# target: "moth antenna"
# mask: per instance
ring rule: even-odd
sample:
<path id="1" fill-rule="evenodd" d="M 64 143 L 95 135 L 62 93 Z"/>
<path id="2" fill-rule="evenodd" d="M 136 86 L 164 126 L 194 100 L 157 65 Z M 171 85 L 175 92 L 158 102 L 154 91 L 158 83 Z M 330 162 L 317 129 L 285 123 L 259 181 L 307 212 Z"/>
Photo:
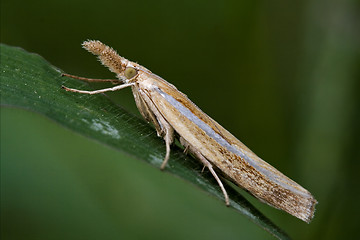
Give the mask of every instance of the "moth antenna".
<path id="1" fill-rule="evenodd" d="M 109 68 L 109 70 L 117 74 L 120 74 L 123 70 L 123 63 L 125 59 L 120 56 L 115 50 L 108 46 L 97 40 L 87 40 L 89 41 L 84 41 L 82 45 L 84 49 L 95 55 L 97 55 L 101 63 L 105 66 Z"/>

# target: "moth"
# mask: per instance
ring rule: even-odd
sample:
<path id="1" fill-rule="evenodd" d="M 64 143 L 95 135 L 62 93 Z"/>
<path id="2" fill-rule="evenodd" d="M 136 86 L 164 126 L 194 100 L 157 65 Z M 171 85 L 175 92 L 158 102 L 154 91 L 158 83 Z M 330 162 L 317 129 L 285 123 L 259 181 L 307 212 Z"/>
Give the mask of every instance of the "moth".
<path id="1" fill-rule="evenodd" d="M 201 161 L 204 166 L 208 168 L 222 190 L 226 205 L 230 205 L 228 194 L 218 174 L 228 179 L 260 200 L 274 207 L 282 210 L 308 223 L 313 217 L 317 202 L 310 192 L 283 174 L 260 158 L 229 132 L 195 105 L 189 98 L 174 86 L 144 67 L 136 63 L 119 56 L 115 50 L 99 41 L 91 40 L 83 42 L 82 46 L 91 53 L 98 56 L 100 62 L 116 75 L 117 79 L 92 79 L 79 77 L 68 74 L 62 74 L 69 77 L 87 81 L 104 81 L 111 82 L 118 81 L 118 86 L 92 91 L 73 89 L 63 86 L 66 91 L 88 94 L 95 94 L 119 90 L 127 87 L 131 87 L 137 107 L 143 117 L 154 125 L 158 136 L 165 139 L 166 153 L 160 169 L 164 169 L 170 157 L 170 146 L 174 141 L 175 135 L 179 137 L 179 142 L 184 146 L 185 150 Z"/>

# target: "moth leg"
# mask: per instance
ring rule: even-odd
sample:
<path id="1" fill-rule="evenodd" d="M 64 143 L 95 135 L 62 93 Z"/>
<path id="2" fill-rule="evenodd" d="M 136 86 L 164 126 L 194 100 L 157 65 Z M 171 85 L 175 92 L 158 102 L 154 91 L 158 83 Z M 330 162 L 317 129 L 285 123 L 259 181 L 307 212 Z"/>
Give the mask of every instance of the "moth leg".
<path id="1" fill-rule="evenodd" d="M 169 159 L 171 150 L 170 147 L 174 140 L 174 129 L 165 119 L 155 106 L 149 97 L 143 92 L 135 86 L 132 88 L 133 92 L 137 106 L 140 112 L 145 119 L 153 123 L 155 127 L 158 136 L 163 138 L 165 140 L 166 148 L 166 154 L 160 168 L 162 170 L 164 170 Z"/>
<path id="2" fill-rule="evenodd" d="M 71 78 L 80 80 L 90 82 L 110 82 L 114 84 L 117 84 L 121 81 L 118 79 L 97 79 L 82 77 L 78 76 L 65 73 L 62 73 L 61 76 L 63 76 Z"/>
<path id="3" fill-rule="evenodd" d="M 136 84 L 132 88 L 132 90 L 134 97 L 136 105 L 139 111 L 146 121 L 151 122 L 154 126 L 157 132 L 157 136 L 161 136 L 160 133 L 162 132 L 162 128 L 156 117 L 154 112 L 150 109 L 149 104 L 148 105 L 143 96 L 148 97 L 144 94 L 140 94 L 139 89 Z M 152 103 L 149 99 L 145 98 L 149 101 L 148 102 Z"/>
<path id="4" fill-rule="evenodd" d="M 230 205 L 229 198 L 227 193 L 223 185 L 223 184 L 213 168 L 211 164 L 203 155 L 198 152 L 193 152 L 194 155 L 208 168 L 213 176 L 216 180 L 223 193 L 225 199 L 225 203 L 228 207 Z"/>
<path id="5" fill-rule="evenodd" d="M 189 146 L 186 146 L 183 151 L 183 152 L 186 156 L 189 152 Z"/>
<path id="6" fill-rule="evenodd" d="M 61 87 L 67 91 L 80 93 L 87 94 L 91 94 L 89 95 L 95 94 L 102 93 L 110 91 L 115 91 L 131 86 L 135 84 L 133 83 L 128 83 L 120 85 L 114 86 L 116 87 L 102 89 L 93 91 L 89 91 L 74 89 L 63 86 Z"/>
<path id="7" fill-rule="evenodd" d="M 230 205 L 229 198 L 227 192 L 220 179 L 213 168 L 211 163 L 198 151 L 189 144 L 186 140 L 181 137 L 180 138 L 180 142 L 185 148 L 189 149 L 190 152 L 195 155 L 195 157 L 199 159 L 210 171 L 213 176 L 217 182 L 223 193 L 225 199 L 225 203 L 228 207 Z"/>
<path id="8" fill-rule="evenodd" d="M 170 150 L 171 152 L 170 146 L 173 142 L 174 138 L 174 129 L 166 122 L 165 126 L 164 127 L 164 123 L 160 123 L 163 125 L 161 126 L 166 128 L 162 130 L 165 132 L 164 141 L 165 139 L 166 149 L 166 154 L 164 159 L 162 163 L 160 168 L 161 170 L 165 169 L 165 168 L 170 156 Z"/>

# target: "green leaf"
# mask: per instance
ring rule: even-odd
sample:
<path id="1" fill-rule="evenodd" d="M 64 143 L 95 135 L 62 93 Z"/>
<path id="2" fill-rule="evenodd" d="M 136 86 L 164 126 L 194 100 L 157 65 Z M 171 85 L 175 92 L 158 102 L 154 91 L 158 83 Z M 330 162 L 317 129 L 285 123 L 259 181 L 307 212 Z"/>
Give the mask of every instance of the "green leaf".
<path id="1" fill-rule="evenodd" d="M 73 88 L 86 89 L 87 84 L 73 79 L 61 77 L 62 71 L 51 65 L 39 55 L 26 52 L 23 49 L 0 44 L 1 56 L 1 89 L 1 105 L 22 108 L 39 113 L 64 126 L 87 137 L 126 153 L 131 157 L 137 158 L 147 162 L 157 168 L 161 165 L 165 152 L 165 146 L 163 140 L 156 136 L 155 130 L 143 120 L 127 112 L 115 104 L 104 95 L 100 94 L 96 95 L 76 94 L 64 91 L 60 86 L 65 85 Z M 183 179 L 197 186 L 211 195 L 223 201 L 223 194 L 211 174 L 201 171 L 203 166 L 197 160 L 183 154 L 181 149 L 174 145 L 166 171 Z M 290 239 L 287 235 L 254 207 L 234 189 L 230 185 L 225 183 L 230 197 L 231 207 L 242 213 L 271 234 L 280 239 Z"/>

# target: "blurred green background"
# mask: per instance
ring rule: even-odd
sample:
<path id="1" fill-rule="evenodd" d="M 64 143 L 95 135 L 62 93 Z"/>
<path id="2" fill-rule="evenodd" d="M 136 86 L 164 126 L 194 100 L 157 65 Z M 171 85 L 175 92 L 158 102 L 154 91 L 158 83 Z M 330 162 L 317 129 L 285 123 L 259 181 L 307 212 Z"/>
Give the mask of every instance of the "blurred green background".
<path id="1" fill-rule="evenodd" d="M 261 157 L 312 192 L 319 202 L 314 220 L 308 225 L 293 217 L 268 206 L 247 195 L 245 197 L 295 239 L 346 239 L 357 235 L 360 194 L 359 187 L 360 143 L 360 28 L 359 1 L 352 0 L 286 1 L 189 0 L 183 1 L 108 0 L 98 1 L 19 1 L 1 0 L 1 42 L 38 53 L 54 65 L 69 73 L 96 78 L 113 78 L 112 74 L 81 48 L 80 44 L 87 39 L 98 39 L 116 49 L 122 56 L 138 62 L 175 85 L 207 113 L 229 130 Z M 236 239 L 273 239 L 270 235 L 238 213 L 189 184 L 133 158 L 69 131 L 39 115 L 18 109 L 1 108 L 1 239 Z M 130 90 L 108 94 L 130 112 L 138 115 Z"/>

